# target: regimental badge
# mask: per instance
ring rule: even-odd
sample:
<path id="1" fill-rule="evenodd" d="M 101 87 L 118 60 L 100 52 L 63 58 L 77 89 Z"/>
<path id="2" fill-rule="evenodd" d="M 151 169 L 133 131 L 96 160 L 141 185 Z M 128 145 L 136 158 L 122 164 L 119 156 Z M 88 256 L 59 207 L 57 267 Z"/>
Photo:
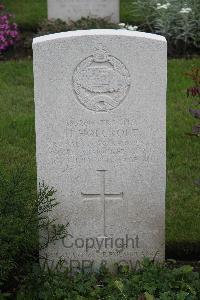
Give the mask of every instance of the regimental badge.
<path id="1" fill-rule="evenodd" d="M 77 66 L 73 75 L 73 87 L 76 95 L 80 103 L 86 108 L 93 111 L 100 112 L 107 112 L 112 110 L 119 106 L 123 100 L 124 100 L 128 93 L 131 81 L 129 72 L 123 63 L 118 59 L 114 57 L 101 45 L 95 50 L 94 54 L 85 59 Z"/>

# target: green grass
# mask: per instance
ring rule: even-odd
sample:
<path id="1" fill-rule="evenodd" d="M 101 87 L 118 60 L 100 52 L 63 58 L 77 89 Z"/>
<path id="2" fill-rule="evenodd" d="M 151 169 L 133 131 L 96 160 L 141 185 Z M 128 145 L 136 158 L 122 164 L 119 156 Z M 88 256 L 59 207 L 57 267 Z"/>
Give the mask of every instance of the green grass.
<path id="1" fill-rule="evenodd" d="M 0 64 L 0 133 L 0 168 L 6 173 L 11 173 L 14 169 L 23 167 L 27 174 L 27 180 L 28 184 L 32 190 L 35 189 L 36 176 L 35 159 L 35 141 L 34 118 L 33 87 L 32 61 L 25 60 L 25 61 L 16 62 L 12 61 Z"/>
<path id="2" fill-rule="evenodd" d="M 10 12 L 15 14 L 16 20 L 17 23 L 24 28 L 30 29 L 33 28 L 37 28 L 38 24 L 39 23 L 45 18 L 47 18 L 47 0 L 2 0 L 1 2 L 5 5 L 7 10 Z M 132 23 L 137 24 L 138 18 L 134 19 L 131 13 L 131 9 L 133 0 L 121 0 L 121 21 L 129 23 Z"/>
<path id="3" fill-rule="evenodd" d="M 14 14 L 17 24 L 18 24 L 24 28 L 28 29 L 37 28 L 38 24 L 39 23 L 45 18 L 47 17 L 47 0 L 1 0 L 1 3 L 3 3 L 9 12 Z"/>
<path id="4" fill-rule="evenodd" d="M 200 66 L 200 58 L 189 60 L 182 59 L 169 61 L 168 99 L 167 104 L 168 111 L 167 118 L 167 191 L 166 236 L 167 242 L 200 241 L 200 214 L 199 189 L 194 185 L 194 181 L 200 177 L 200 161 L 199 156 L 200 152 L 200 139 L 195 137 L 189 137 L 184 133 L 191 132 L 191 128 L 195 121 L 188 112 L 191 100 L 186 98 L 185 90 L 191 83 L 189 79 L 185 78 L 183 74 L 195 66 Z M 24 166 L 27 173 L 27 181 L 32 190 L 36 189 L 35 146 L 34 121 L 33 86 L 32 65 L 32 60 L 15 61 L 4 62 L 0 64 L 0 139 L 0 165 L 3 171 L 10 173 L 18 166 Z"/>
<path id="5" fill-rule="evenodd" d="M 185 72 L 196 66 L 200 67 L 200 59 L 186 60 L 181 59 L 177 60 L 171 60 L 169 63 L 168 94 L 167 109 L 168 107 L 167 122 L 167 177 L 168 181 L 167 188 L 167 216 L 166 220 L 167 230 L 167 241 L 200 241 L 200 189 L 195 186 L 194 182 L 200 177 L 200 139 L 195 137 L 189 137 L 184 133 L 190 133 L 193 125 L 198 122 L 188 113 L 188 108 L 191 106 L 192 100 L 186 97 L 185 92 L 187 87 L 192 85 L 191 81 L 184 77 L 184 72 Z"/>

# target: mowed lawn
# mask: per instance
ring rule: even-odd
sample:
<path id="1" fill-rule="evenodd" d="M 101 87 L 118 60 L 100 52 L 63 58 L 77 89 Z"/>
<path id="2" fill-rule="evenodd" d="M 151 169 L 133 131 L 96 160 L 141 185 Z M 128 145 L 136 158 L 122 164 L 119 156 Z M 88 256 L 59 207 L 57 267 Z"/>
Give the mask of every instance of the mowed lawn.
<path id="1" fill-rule="evenodd" d="M 200 241 L 200 189 L 193 183 L 200 178 L 200 138 L 187 136 L 186 133 L 191 132 L 191 127 L 196 121 L 192 118 L 188 112 L 191 100 L 186 97 L 185 92 L 186 88 L 191 84 L 190 80 L 184 77 L 184 73 L 195 66 L 200 66 L 200 58 L 189 60 L 182 59 L 169 61 L 168 82 L 167 117 L 167 191 L 166 236 L 167 242 Z M 32 60 L 24 60 L 22 61 L 13 61 L 0 63 L 0 152 L 0 166 L 2 174 L 10 174 L 17 168 L 23 168 L 26 175 L 25 187 L 30 189 L 30 194 L 36 190 L 35 138 L 34 127 L 33 75 L 32 72 Z"/>
<path id="2" fill-rule="evenodd" d="M 21 26 L 26 29 L 37 28 L 39 23 L 44 19 L 47 18 L 47 0 L 1 0 L 1 4 L 2 2 L 6 7 L 9 12 L 14 13 L 16 18 L 16 22 Z M 128 23 L 130 23 L 137 24 L 141 19 L 141 18 L 137 16 L 134 17 L 132 12 L 133 10 L 133 4 L 134 0 L 122 0 L 120 1 L 121 13 L 121 21 Z"/>

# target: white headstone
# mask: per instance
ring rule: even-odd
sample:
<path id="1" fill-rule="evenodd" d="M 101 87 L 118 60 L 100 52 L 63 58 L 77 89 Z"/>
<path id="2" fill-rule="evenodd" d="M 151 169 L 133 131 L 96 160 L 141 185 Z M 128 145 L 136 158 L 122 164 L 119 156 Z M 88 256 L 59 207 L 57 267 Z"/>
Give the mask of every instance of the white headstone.
<path id="1" fill-rule="evenodd" d="M 78 267 L 96 269 L 102 264 L 110 266 L 116 262 L 126 263 L 133 267 L 135 262 L 146 256 L 152 258 L 163 259 L 165 246 L 165 174 L 166 136 L 165 131 L 166 103 L 166 66 L 167 60 L 166 41 L 162 36 L 123 30 L 93 30 L 62 33 L 36 38 L 33 43 L 34 61 L 37 151 L 37 164 L 38 180 L 43 181 L 57 190 L 56 198 L 61 204 L 54 210 L 59 222 L 65 224 L 69 222 L 68 235 L 66 239 L 48 247 L 47 256 L 54 261 L 63 256 L 71 269 Z"/>
<path id="2" fill-rule="evenodd" d="M 69 21 L 71 20 L 75 21 L 84 17 L 88 17 L 105 18 L 114 23 L 119 23 L 119 15 L 120 9 L 119 0 L 48 0 L 48 18 L 51 19 L 51 18 L 55 19 L 59 18 L 65 21 Z"/>

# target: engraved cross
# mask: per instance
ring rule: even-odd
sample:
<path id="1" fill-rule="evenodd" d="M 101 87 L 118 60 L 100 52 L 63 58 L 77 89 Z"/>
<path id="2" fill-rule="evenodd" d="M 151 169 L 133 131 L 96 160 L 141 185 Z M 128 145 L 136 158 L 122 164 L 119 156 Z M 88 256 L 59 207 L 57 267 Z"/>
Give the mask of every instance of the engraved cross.
<path id="1" fill-rule="evenodd" d="M 105 186 L 106 180 L 105 179 L 106 170 L 97 170 L 97 172 L 100 172 L 100 177 L 101 183 L 100 181 L 101 187 L 101 189 L 99 194 L 89 194 L 81 193 L 82 197 L 86 200 L 90 200 L 89 199 L 93 200 L 98 199 L 98 200 L 102 200 L 103 204 L 103 233 L 105 238 L 106 236 L 106 201 L 110 199 L 111 200 L 123 200 L 123 192 L 122 192 L 118 194 L 107 194 L 105 190 Z"/>

